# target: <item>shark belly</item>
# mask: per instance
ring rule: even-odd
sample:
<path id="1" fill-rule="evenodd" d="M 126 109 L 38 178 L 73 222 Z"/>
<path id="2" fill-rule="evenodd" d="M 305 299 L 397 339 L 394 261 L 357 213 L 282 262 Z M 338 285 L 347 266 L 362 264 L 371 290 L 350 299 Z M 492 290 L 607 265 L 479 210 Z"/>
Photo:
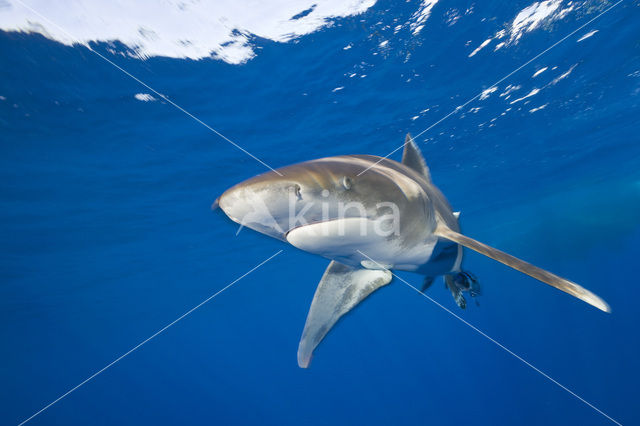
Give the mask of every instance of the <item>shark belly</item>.
<path id="1" fill-rule="evenodd" d="M 442 239 L 438 239 L 429 261 L 422 264 L 414 271 L 426 276 L 433 277 L 458 272 L 461 270 L 461 264 L 463 255 L 463 251 L 461 246 L 457 244 L 453 244 L 449 241 Z"/>
<path id="2" fill-rule="evenodd" d="M 325 221 L 297 227 L 287 233 L 286 238 L 289 243 L 298 248 L 311 253 L 352 266 L 370 269 L 395 269 L 418 272 L 423 265 L 428 264 L 439 240 L 435 237 L 427 238 L 420 243 L 409 245 L 403 244 L 402 237 L 386 229 L 383 221 L 364 218 L 354 217 Z"/>

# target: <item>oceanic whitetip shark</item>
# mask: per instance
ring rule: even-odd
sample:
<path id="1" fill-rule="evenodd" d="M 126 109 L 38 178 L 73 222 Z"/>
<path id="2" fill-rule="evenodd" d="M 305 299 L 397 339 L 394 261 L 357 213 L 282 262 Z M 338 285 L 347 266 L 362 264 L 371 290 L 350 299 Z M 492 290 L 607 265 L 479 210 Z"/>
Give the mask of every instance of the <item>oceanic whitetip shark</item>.
<path id="1" fill-rule="evenodd" d="M 242 225 L 286 242 L 302 250 L 322 256 L 331 260 L 315 292 L 298 348 L 299 367 L 308 368 L 313 351 L 339 319 L 377 289 L 390 283 L 392 278 L 391 270 L 411 271 L 425 276 L 423 291 L 439 276 L 443 276 L 446 285 L 460 308 L 466 307 L 464 291 L 475 297 L 481 290 L 474 276 L 462 269 L 463 247 L 473 250 L 565 292 L 606 312 L 611 311 L 606 302 L 593 293 L 570 281 L 461 234 L 458 217 L 441 192 L 433 183 L 426 162 L 411 136 L 407 135 L 401 162 L 370 155 L 347 155 L 317 159 L 285 167 L 259 175 L 236 185 L 224 192 L 212 207 L 220 207 L 229 218 Z"/>

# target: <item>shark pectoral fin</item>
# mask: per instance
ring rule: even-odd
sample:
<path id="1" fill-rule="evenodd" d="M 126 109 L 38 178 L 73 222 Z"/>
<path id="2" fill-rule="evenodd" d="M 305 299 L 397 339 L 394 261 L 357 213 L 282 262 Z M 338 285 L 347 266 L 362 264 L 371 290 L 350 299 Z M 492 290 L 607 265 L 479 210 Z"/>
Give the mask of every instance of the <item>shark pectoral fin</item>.
<path id="1" fill-rule="evenodd" d="M 314 350 L 339 319 L 374 291 L 390 282 L 392 278 L 391 272 L 387 270 L 374 270 L 355 268 L 350 267 L 333 260 L 326 270 L 316 290 L 307 318 L 298 350 L 298 363 L 300 367 L 307 368 Z"/>
<path id="2" fill-rule="evenodd" d="M 603 299 L 586 289 L 572 282 L 501 251 L 451 230 L 443 226 L 439 226 L 435 232 L 436 235 L 454 242 L 482 254 L 554 287 L 567 293 L 605 312 L 611 312 L 610 307 Z"/>
<path id="3" fill-rule="evenodd" d="M 429 169 L 423 156 L 410 134 L 407 134 L 405 141 L 402 159 L 402 163 L 420 174 L 429 182 L 431 182 L 431 178 Z"/>

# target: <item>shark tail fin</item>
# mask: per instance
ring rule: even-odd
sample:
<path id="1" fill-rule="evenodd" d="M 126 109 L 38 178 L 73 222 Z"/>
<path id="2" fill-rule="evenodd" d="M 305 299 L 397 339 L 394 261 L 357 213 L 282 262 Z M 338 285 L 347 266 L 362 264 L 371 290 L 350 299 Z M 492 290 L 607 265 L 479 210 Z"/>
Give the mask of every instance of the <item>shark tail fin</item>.
<path id="1" fill-rule="evenodd" d="M 534 278 L 569 294 L 605 312 L 612 312 L 609 306 L 603 299 L 579 285 L 533 265 L 501 251 L 451 230 L 445 227 L 440 226 L 436 229 L 435 234 L 493 259 Z"/>

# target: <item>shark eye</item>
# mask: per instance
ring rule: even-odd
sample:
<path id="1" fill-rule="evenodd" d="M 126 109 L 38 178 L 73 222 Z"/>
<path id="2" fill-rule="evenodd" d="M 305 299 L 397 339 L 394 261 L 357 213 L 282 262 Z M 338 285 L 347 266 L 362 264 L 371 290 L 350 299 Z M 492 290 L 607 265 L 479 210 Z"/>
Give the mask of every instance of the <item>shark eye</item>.
<path id="1" fill-rule="evenodd" d="M 345 176 L 344 178 L 343 176 L 342 183 L 343 187 L 348 190 L 349 189 L 352 187 L 353 183 L 352 179 L 347 176 Z"/>

